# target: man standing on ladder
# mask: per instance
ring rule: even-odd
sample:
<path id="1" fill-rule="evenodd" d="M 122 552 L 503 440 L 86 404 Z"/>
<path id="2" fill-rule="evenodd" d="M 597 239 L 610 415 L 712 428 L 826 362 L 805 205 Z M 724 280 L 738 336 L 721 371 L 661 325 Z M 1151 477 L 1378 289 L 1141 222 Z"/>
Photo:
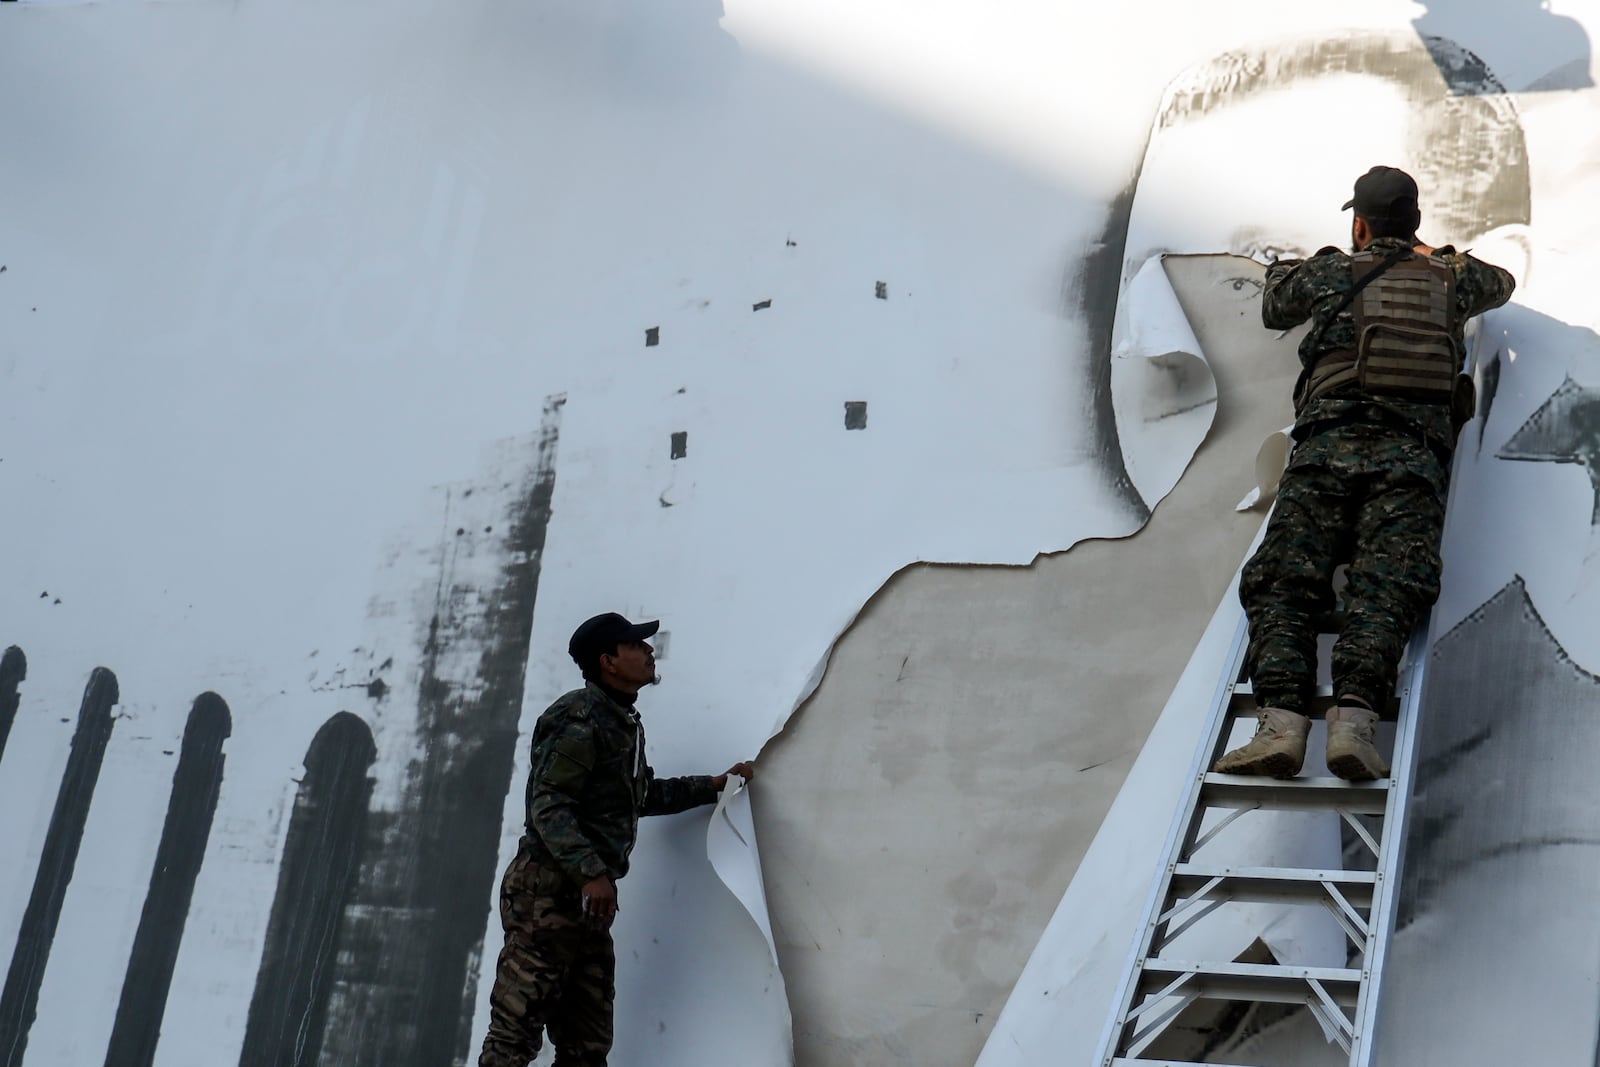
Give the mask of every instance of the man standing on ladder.
<path id="1" fill-rule="evenodd" d="M 1351 256 L 1329 246 L 1307 260 L 1284 260 L 1267 267 L 1262 309 L 1264 326 L 1287 330 L 1310 319 L 1312 326 L 1298 349 L 1303 368 L 1295 392 L 1294 445 L 1262 545 L 1241 571 L 1240 596 L 1250 627 L 1246 663 L 1258 708 L 1258 729 L 1251 742 L 1222 756 L 1217 772 L 1289 778 L 1300 772 L 1311 722 L 1306 715 L 1317 674 L 1317 624 L 1333 607 L 1334 567 L 1346 561 L 1345 622 L 1333 648 L 1331 668 L 1336 703 L 1328 712 L 1327 764 L 1332 773 L 1354 782 L 1388 776 L 1389 769 L 1373 744 L 1378 712 L 1393 695 L 1397 669 L 1410 633 L 1440 593 L 1440 542 L 1455 435 L 1475 410 L 1472 382 L 1462 371 L 1466 320 L 1507 302 L 1516 284 L 1508 272 L 1448 247 L 1434 248 L 1419 242 L 1418 186 L 1405 171 L 1379 165 L 1355 181 Z"/>

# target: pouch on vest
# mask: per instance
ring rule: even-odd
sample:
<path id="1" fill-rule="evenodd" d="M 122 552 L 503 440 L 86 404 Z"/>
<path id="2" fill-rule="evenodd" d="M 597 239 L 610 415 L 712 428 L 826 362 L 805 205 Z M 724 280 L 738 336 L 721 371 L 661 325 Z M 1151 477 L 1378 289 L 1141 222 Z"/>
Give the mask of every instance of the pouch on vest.
<path id="1" fill-rule="evenodd" d="M 1376 252 L 1363 252 L 1352 257 L 1353 280 L 1362 287 L 1350 301 L 1357 339 L 1356 350 L 1328 353 L 1310 370 L 1297 398 L 1297 410 L 1306 402 L 1336 388 L 1354 382 L 1364 391 L 1376 395 L 1391 395 L 1422 402 L 1450 404 L 1454 410 L 1458 402 L 1461 355 L 1450 327 L 1455 313 L 1455 277 L 1449 265 L 1439 257 L 1416 255 L 1394 261 L 1381 260 Z M 1370 284 L 1363 280 L 1373 274 Z"/>
<path id="2" fill-rule="evenodd" d="M 1448 264 L 1436 257 L 1417 255 L 1394 265 L 1384 276 L 1361 292 L 1352 307 L 1357 331 L 1357 381 L 1364 390 L 1374 393 L 1400 395 L 1423 401 L 1450 402 L 1461 367 L 1461 357 L 1450 327 L 1454 313 L 1455 277 Z M 1355 256 L 1353 267 L 1359 273 L 1370 266 L 1376 256 Z"/>

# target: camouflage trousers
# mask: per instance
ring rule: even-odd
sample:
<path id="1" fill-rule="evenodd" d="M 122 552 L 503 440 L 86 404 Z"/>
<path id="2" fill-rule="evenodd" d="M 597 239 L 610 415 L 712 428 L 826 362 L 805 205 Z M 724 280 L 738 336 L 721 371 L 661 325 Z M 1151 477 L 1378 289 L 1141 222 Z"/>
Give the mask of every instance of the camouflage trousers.
<path id="1" fill-rule="evenodd" d="M 536 863 L 520 851 L 505 873 L 500 890 L 500 910 L 505 937 L 490 998 L 491 1021 L 478 1062 L 479 1067 L 526 1067 L 542 1049 L 542 1032 L 547 1030 L 556 1050 L 556 1067 L 604 1067 L 612 1044 L 615 960 L 610 932 L 591 928 L 582 923 L 579 888 L 557 870 Z"/>
<path id="2" fill-rule="evenodd" d="M 1317 622 L 1334 607 L 1333 574 L 1338 564 L 1347 563 L 1347 583 L 1343 593 L 1345 622 L 1332 651 L 1331 668 L 1335 695 L 1355 695 L 1380 709 L 1393 693 L 1397 668 L 1412 630 L 1438 596 L 1441 564 L 1438 550 L 1450 469 L 1422 440 L 1384 427 L 1359 424 L 1327 429 L 1300 442 L 1291 455 L 1262 544 L 1242 570 L 1239 595 L 1250 626 L 1246 664 L 1258 705 L 1304 712 L 1317 678 Z"/>

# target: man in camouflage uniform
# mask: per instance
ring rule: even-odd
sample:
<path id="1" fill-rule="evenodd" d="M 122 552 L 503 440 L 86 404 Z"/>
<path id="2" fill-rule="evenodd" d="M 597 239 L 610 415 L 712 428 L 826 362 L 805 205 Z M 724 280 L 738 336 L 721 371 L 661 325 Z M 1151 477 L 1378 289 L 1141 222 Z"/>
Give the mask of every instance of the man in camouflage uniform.
<path id="1" fill-rule="evenodd" d="M 646 760 L 643 729 L 634 705 L 639 689 L 657 681 L 651 638 L 660 623 L 634 624 L 613 612 L 587 619 L 573 634 L 568 649 L 588 684 L 559 698 L 542 714 L 535 727 L 526 804 L 526 830 L 500 887 L 500 908 L 505 938 L 490 999 L 491 1022 L 479 1059 L 479 1067 L 526 1067 L 542 1048 L 542 1030 L 549 1029 L 558 1067 L 604 1067 L 612 1042 L 615 961 L 610 928 L 618 908 L 616 883 L 627 873 L 640 815 L 672 814 L 715 801 L 730 774 L 750 779 L 753 767 L 741 762 L 722 775 L 657 779 Z"/>
<path id="2" fill-rule="evenodd" d="M 1389 775 L 1373 743 L 1377 712 L 1392 696 L 1399 662 L 1412 629 L 1439 595 L 1439 549 L 1453 448 L 1459 425 L 1472 415 L 1471 381 L 1460 375 L 1467 319 L 1507 302 L 1516 284 L 1508 272 L 1448 247 L 1434 249 L 1419 242 L 1418 188 L 1409 174 L 1377 166 L 1354 183 L 1353 256 L 1328 246 L 1307 260 L 1278 261 L 1267 269 L 1261 317 L 1266 328 L 1281 330 L 1312 321 L 1298 352 L 1304 368 L 1296 389 L 1295 443 L 1262 545 L 1242 570 L 1239 594 L 1250 625 L 1246 664 L 1258 706 L 1258 728 L 1253 740 L 1219 759 L 1217 772 L 1293 777 L 1302 766 L 1311 721 L 1305 716 L 1317 669 L 1317 620 L 1333 608 L 1332 576 L 1337 564 L 1346 561 L 1345 622 L 1331 654 L 1335 704 L 1328 712 L 1327 766 L 1342 778 L 1362 781 Z"/>

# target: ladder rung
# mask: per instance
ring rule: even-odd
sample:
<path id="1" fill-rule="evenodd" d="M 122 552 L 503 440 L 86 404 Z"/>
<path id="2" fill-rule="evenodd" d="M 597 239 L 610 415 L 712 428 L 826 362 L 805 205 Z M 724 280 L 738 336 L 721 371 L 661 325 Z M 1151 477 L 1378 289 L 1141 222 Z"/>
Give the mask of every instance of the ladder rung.
<path id="1" fill-rule="evenodd" d="M 1223 882 L 1207 893 L 1207 898 L 1254 902 L 1322 903 L 1330 898 L 1322 882 L 1331 882 L 1353 907 L 1370 908 L 1377 879 L 1376 872 L 1293 868 L 1232 866 L 1209 864 L 1182 863 L 1175 867 L 1170 883 L 1171 892 L 1182 898 L 1197 892 L 1216 877 Z"/>
<path id="2" fill-rule="evenodd" d="M 1245 718 L 1254 715 L 1257 709 L 1251 683 L 1241 682 L 1233 686 L 1228 708 L 1230 718 Z M 1336 702 L 1330 685 L 1318 685 L 1313 693 L 1307 715 L 1316 720 L 1321 720 Z M 1398 720 L 1399 700 L 1397 695 L 1379 709 L 1380 721 L 1394 722 Z"/>
<path id="3" fill-rule="evenodd" d="M 1193 978 L 1173 995 L 1195 995 L 1209 999 L 1302 1004 L 1318 996 L 1308 982 L 1316 979 L 1334 1002 L 1345 1007 L 1356 1007 L 1360 992 L 1362 971 L 1356 969 L 1304 967 L 1263 964 L 1227 963 L 1193 963 L 1147 959 L 1141 969 L 1136 990 L 1141 995 L 1160 993 L 1179 975 L 1192 974 Z"/>
<path id="4" fill-rule="evenodd" d="M 1110 1067 L 1236 1067 L 1236 1065 L 1217 1064 L 1211 1061 L 1181 1061 L 1118 1057 L 1111 1061 Z"/>
<path id="5" fill-rule="evenodd" d="M 1114 1008 L 1097 1045 L 1096 1067 L 1199 1067 L 1158 1039 L 1175 1025 L 1202 1027 L 1208 1013 L 1191 1011 L 1198 1001 L 1236 1005 L 1277 1004 L 1307 1007 L 1348 1056 L 1351 1067 L 1373 1067 L 1371 1048 L 1383 997 L 1380 984 L 1395 923 L 1396 892 L 1402 866 L 1428 637 L 1425 624 L 1412 635 L 1393 695 L 1378 716 L 1392 724 L 1394 776 L 1368 783 L 1323 776 L 1279 779 L 1208 772 L 1219 754 L 1236 740 L 1257 708 L 1245 666 L 1249 628 L 1241 617 L 1213 694 L 1206 721 L 1143 913 L 1143 923 L 1119 981 Z M 1332 849 L 1321 867 L 1274 866 L 1271 843 L 1236 833 L 1233 846 L 1258 845 L 1256 852 L 1197 853 L 1235 821 L 1256 811 L 1316 814 L 1321 821 L 1354 830 L 1376 858 L 1375 871 L 1344 869 Z M 1328 910 L 1346 937 L 1343 951 L 1324 968 L 1280 964 L 1259 937 L 1237 956 L 1188 935 L 1232 905 L 1236 910 L 1222 920 L 1255 918 L 1237 904 L 1265 904 L 1260 922 L 1269 927 L 1287 908 Z M 1311 698 L 1306 714 L 1321 717 L 1342 691 L 1323 684 Z M 1360 965 L 1346 964 L 1343 953 L 1353 952 Z"/>
<path id="6" fill-rule="evenodd" d="M 1386 809 L 1390 779 L 1356 783 L 1333 777 L 1275 779 L 1213 773 L 1203 775 L 1200 803 L 1205 807 L 1262 808 L 1277 810 L 1324 811 L 1344 810 L 1356 814 L 1383 814 Z"/>

